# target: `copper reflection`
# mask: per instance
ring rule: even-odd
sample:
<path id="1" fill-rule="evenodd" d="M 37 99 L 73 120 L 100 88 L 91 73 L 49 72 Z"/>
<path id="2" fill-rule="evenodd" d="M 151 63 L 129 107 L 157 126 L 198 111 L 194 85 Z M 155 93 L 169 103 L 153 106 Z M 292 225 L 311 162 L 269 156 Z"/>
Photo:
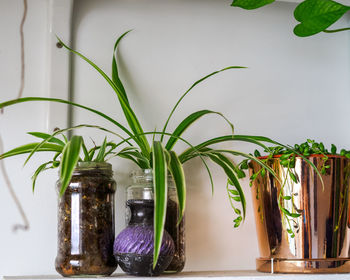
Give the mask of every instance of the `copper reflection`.
<path id="1" fill-rule="evenodd" d="M 301 158 L 297 158 L 295 169 L 299 182 L 295 184 L 291 179 L 284 180 L 287 169 L 280 166 L 278 158 L 269 160 L 269 164 L 279 176 L 284 186 L 281 191 L 281 184 L 271 174 L 267 174 L 263 177 L 259 175 L 253 184 L 252 189 L 253 202 L 260 253 L 261 257 L 257 259 L 257 270 L 265 272 L 300 273 L 329 273 L 350 272 L 350 266 L 349 191 L 350 160 L 344 157 L 330 156 L 325 164 L 330 166 L 322 177 L 323 184 L 316 172 Z M 278 208 L 278 199 L 280 192 L 284 196 L 294 198 L 289 200 L 282 200 L 283 206 L 292 213 L 301 213 L 300 217 L 291 219 L 291 226 Z M 308 159 L 319 168 L 324 162 L 322 156 L 313 156 Z M 257 163 L 251 162 L 251 172 L 255 173 L 261 168 Z M 286 231 L 289 227 L 294 236 Z"/>

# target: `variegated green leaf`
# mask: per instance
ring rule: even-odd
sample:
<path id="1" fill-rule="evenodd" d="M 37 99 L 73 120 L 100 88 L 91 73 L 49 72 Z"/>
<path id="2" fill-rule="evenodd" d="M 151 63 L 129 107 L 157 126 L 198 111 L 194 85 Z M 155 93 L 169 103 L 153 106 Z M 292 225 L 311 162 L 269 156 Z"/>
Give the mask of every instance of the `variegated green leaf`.
<path id="1" fill-rule="evenodd" d="M 54 143 L 63 146 L 66 144 L 61 140 L 57 138 L 52 136 L 52 135 L 46 133 L 36 132 L 29 132 L 27 133 L 35 137 L 42 138 L 40 139 L 48 140 L 49 143 Z"/>
<path id="2" fill-rule="evenodd" d="M 162 131 L 163 133 L 165 132 L 169 122 L 176 109 L 186 95 L 196 86 L 210 77 L 224 71 L 232 69 L 241 69 L 246 67 L 238 66 L 230 66 L 217 71 L 215 71 L 213 72 L 200 79 L 193 84 L 192 85 L 180 98 L 175 105 L 172 110 L 168 117 L 166 122 Z M 164 135 L 161 136 L 161 141 L 163 141 L 163 139 Z"/>
<path id="3" fill-rule="evenodd" d="M 179 204 L 180 211 L 179 222 L 182 220 L 185 211 L 186 199 L 186 184 L 184 171 L 181 163 L 178 158 L 177 154 L 173 151 L 169 151 L 170 159 L 169 169 L 174 180 L 177 191 L 177 193 Z"/>
<path id="4" fill-rule="evenodd" d="M 154 197 L 154 236 L 154 244 L 153 265 L 153 269 L 156 266 L 158 259 L 162 242 L 166 217 L 167 199 L 168 194 L 167 177 L 167 167 L 166 160 L 165 151 L 160 141 L 154 141 L 153 144 L 152 154 L 153 160 L 153 175 Z"/>
<path id="5" fill-rule="evenodd" d="M 125 89 L 120 79 L 118 72 L 117 57 L 118 59 L 117 50 L 118 52 L 117 48 L 119 44 L 123 37 L 131 31 L 131 29 L 120 36 L 117 40 L 114 46 L 114 49 L 112 63 L 112 80 L 119 89 L 121 93 L 124 97 L 126 101 L 127 102 L 129 103 Z"/>
<path id="6" fill-rule="evenodd" d="M 81 146 L 83 141 L 81 136 L 73 136 L 69 142 L 66 145 L 63 151 L 62 156 L 61 162 L 60 177 L 61 188 L 60 189 L 60 195 L 62 196 L 67 188 L 71 179 L 74 170 L 78 162 Z"/>
<path id="7" fill-rule="evenodd" d="M 0 160 L 5 158 L 14 156 L 22 154 L 31 153 L 33 149 L 35 149 L 39 143 L 32 143 L 24 145 L 13 149 L 1 155 L 0 156 Z M 54 152 L 62 152 L 63 148 L 61 145 L 59 145 L 51 143 L 46 143 L 40 147 L 37 151 L 40 152 L 45 152 L 49 151 Z"/>
<path id="8" fill-rule="evenodd" d="M 172 134 L 165 147 L 167 150 L 171 150 L 179 139 L 178 136 L 181 136 L 189 126 L 203 116 L 209 114 L 217 114 L 221 116 L 227 121 L 230 126 L 232 130 L 232 135 L 233 133 L 234 128 L 232 124 L 232 123 L 227 120 L 221 113 L 208 110 L 202 110 L 193 113 L 184 119 L 177 127 Z"/>

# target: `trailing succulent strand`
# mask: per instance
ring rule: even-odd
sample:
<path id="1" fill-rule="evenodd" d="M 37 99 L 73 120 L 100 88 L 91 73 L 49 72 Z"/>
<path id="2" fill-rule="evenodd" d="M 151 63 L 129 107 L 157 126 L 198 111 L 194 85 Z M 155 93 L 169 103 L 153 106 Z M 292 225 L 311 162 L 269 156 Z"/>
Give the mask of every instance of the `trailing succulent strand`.
<path id="1" fill-rule="evenodd" d="M 329 151 L 322 142 L 317 142 L 308 138 L 305 142 L 291 146 L 287 146 L 275 143 L 275 145 L 264 149 L 266 156 L 262 156 L 258 150 L 254 150 L 254 156 L 262 161 L 266 165 L 268 165 L 269 160 L 273 158 L 278 160 L 280 164 L 285 170 L 285 172 L 280 180 L 281 186 L 278 198 L 278 205 L 282 215 L 284 216 L 288 226 L 287 231 L 293 239 L 294 235 L 294 230 L 299 231 L 299 225 L 295 220 L 301 216 L 300 211 L 294 207 L 294 196 L 290 188 L 290 184 L 299 183 L 298 175 L 295 171 L 296 158 L 301 157 L 309 163 L 317 173 L 323 183 L 321 175 L 325 175 L 330 166 L 326 163 L 330 155 L 343 156 L 350 159 L 350 151 L 342 149 L 337 154 L 337 147 L 332 143 Z M 250 186 L 252 186 L 254 181 L 258 180 L 259 176 L 265 177 L 267 173 L 271 173 L 272 172 L 263 165 L 262 164 L 260 169 L 254 173 L 250 175 Z M 322 159 L 322 164 L 316 168 L 307 158 L 312 155 L 319 155 Z M 245 159 L 238 164 L 239 168 L 242 172 L 249 169 L 249 159 Z M 290 205 L 293 210 L 287 209 L 284 205 Z M 287 191 L 288 195 L 284 195 L 288 187 Z"/>

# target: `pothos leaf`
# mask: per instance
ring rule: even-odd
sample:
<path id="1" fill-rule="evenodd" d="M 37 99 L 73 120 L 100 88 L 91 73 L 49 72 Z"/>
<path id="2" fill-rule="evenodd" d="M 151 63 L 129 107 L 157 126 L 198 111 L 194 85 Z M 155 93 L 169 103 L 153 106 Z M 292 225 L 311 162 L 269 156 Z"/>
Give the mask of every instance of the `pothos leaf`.
<path id="1" fill-rule="evenodd" d="M 256 9 L 263 6 L 267 5 L 274 2 L 276 0 L 234 0 L 231 5 L 232 6 L 234 6 L 249 10 Z"/>
<path id="2" fill-rule="evenodd" d="M 346 12 L 350 10 L 350 6 L 346 6 L 331 0 L 305 0 L 297 6 L 294 12 L 294 16 L 296 20 L 300 22 L 294 29 L 295 35 L 302 37 L 310 36 L 326 30 L 327 28 L 341 18 Z"/>

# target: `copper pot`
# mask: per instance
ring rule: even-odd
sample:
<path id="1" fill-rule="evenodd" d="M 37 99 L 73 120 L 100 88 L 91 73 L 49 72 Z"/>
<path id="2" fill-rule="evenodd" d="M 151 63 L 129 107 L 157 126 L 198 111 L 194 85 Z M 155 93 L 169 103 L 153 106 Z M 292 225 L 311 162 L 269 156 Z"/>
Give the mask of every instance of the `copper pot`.
<path id="1" fill-rule="evenodd" d="M 350 233 L 349 206 L 350 160 L 344 157 L 336 156 L 330 156 L 326 162 L 321 155 L 315 155 L 308 158 L 318 169 L 323 164 L 327 165 L 326 174 L 322 175 L 323 183 L 311 166 L 302 158 L 296 158 L 295 168 L 292 170 L 299 180 L 296 184 L 287 174 L 287 168 L 281 166 L 278 158 L 269 159 L 268 164 L 276 173 L 280 179 L 280 183 L 275 177 L 268 173 L 264 176 L 259 175 L 253 184 L 251 189 L 252 193 L 259 247 L 261 257 L 256 260 L 257 271 L 266 272 L 295 273 L 341 273 L 350 272 Z M 261 167 L 255 162 L 250 162 L 250 174 L 256 173 Z M 285 208 L 289 212 L 301 216 L 293 218 L 282 212 L 280 208 Z"/>

